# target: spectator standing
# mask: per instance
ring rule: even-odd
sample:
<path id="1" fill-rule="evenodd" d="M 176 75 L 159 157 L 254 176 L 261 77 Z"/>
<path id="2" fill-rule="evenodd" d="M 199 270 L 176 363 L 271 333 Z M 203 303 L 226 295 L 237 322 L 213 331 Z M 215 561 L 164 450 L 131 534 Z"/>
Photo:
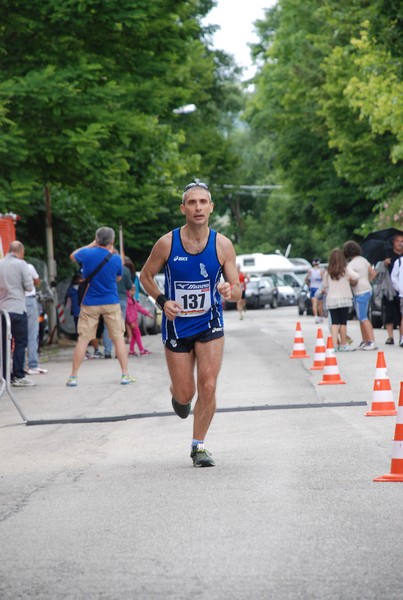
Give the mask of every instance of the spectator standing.
<path id="1" fill-rule="evenodd" d="M 140 328 L 138 324 L 138 312 L 139 312 L 148 317 L 152 318 L 152 314 L 143 307 L 135 298 L 135 288 L 133 287 L 131 291 L 127 291 L 127 302 L 126 319 L 127 329 L 131 331 L 130 341 L 129 355 L 136 355 L 135 349 L 134 349 L 136 342 L 139 349 L 140 356 L 148 355 L 152 354 L 149 350 L 145 349 L 142 343 L 142 338 Z"/>
<path id="2" fill-rule="evenodd" d="M 354 350 L 347 342 L 347 321 L 349 308 L 353 305 L 352 296 L 351 285 L 358 281 L 360 275 L 348 265 L 341 249 L 337 248 L 330 252 L 327 271 L 325 273 L 323 279 L 323 286 L 326 291 L 326 299 L 327 307 L 330 313 L 331 321 L 331 331 L 333 344 L 335 351 L 346 352 Z M 340 345 L 338 345 L 338 335 L 340 335 Z"/>
<path id="3" fill-rule="evenodd" d="M 360 324 L 362 339 L 358 349 L 369 351 L 377 349 L 374 338 L 373 326 L 368 318 L 368 309 L 372 294 L 372 287 L 370 282 L 375 279 L 377 273 L 367 260 L 362 255 L 361 247 L 357 242 L 350 240 L 345 243 L 343 247 L 343 253 L 350 267 L 359 274 L 359 278 L 356 284 L 352 288 L 355 311 Z"/>
<path id="4" fill-rule="evenodd" d="M 139 277 L 137 276 L 135 264 L 127 257 L 125 257 L 124 264 L 129 270 L 131 275 L 135 290 L 135 292 L 134 296 L 135 300 L 139 301 L 140 297 L 140 284 Z"/>
<path id="5" fill-rule="evenodd" d="M 385 344 L 390 345 L 394 345 L 393 329 L 400 324 L 400 339 L 403 337 L 403 330 L 400 315 L 400 302 L 398 294 L 396 294 L 391 298 L 384 294 L 383 301 L 385 320 L 384 325 L 388 333 L 388 337 Z M 383 263 L 390 277 L 394 264 L 403 254 L 403 236 L 400 234 L 396 234 L 392 240 L 392 249 L 388 256 L 384 259 Z M 375 269 L 379 272 L 378 264 Z"/>
<path id="6" fill-rule="evenodd" d="M 75 327 L 75 339 L 79 338 L 78 337 L 78 332 L 77 330 L 79 314 L 80 314 L 80 306 L 78 300 L 78 290 L 79 284 L 81 280 L 81 275 L 79 272 L 74 274 L 72 278 L 69 286 L 66 292 L 65 299 L 65 306 L 66 310 L 70 310 L 70 313 L 73 318 Z"/>
<path id="7" fill-rule="evenodd" d="M 246 308 L 246 290 L 247 284 L 250 280 L 249 276 L 241 271 L 241 267 L 238 263 L 237 267 L 240 285 L 241 287 L 241 298 L 237 302 L 237 309 L 239 313 L 239 317 L 242 321 L 243 317 L 243 313 Z"/>
<path id="8" fill-rule="evenodd" d="M 394 263 L 391 275 L 392 284 L 397 293 L 399 297 L 401 318 L 400 325 L 400 341 L 399 345 L 403 348 L 403 258 L 401 255 Z"/>
<path id="9" fill-rule="evenodd" d="M 115 237 L 113 229 L 106 227 L 101 227 L 96 231 L 95 240 L 88 245 L 74 251 L 70 256 L 71 260 L 82 265 L 84 278 L 91 274 L 105 259 L 110 258 L 92 279 L 81 305 L 78 323 L 78 340 L 73 354 L 72 371 L 67 383 L 67 387 L 76 387 L 78 370 L 84 358 L 89 341 L 95 338 L 100 316 L 102 315 L 106 326 L 113 341 L 122 372 L 120 383 L 124 385 L 129 384 L 136 380 L 128 374 L 128 359 L 124 339 L 124 327 L 117 289 L 117 279 L 121 278 L 123 272 L 121 257 L 117 254 L 113 254 L 113 245 Z"/>
<path id="10" fill-rule="evenodd" d="M 38 305 L 35 288 L 40 286 L 41 281 L 39 275 L 34 267 L 31 263 L 27 263 L 27 265 L 33 280 L 34 289 L 30 292 L 25 292 L 26 298 L 28 337 L 27 349 L 28 361 L 28 367 L 26 371 L 28 375 L 44 374 L 48 372 L 48 370 L 39 366 L 39 316 Z"/>
<path id="11" fill-rule="evenodd" d="M 35 385 L 33 381 L 27 377 L 24 370 L 25 356 L 28 340 L 28 327 L 25 292 L 30 292 L 34 290 L 33 280 L 24 257 L 24 245 L 18 240 L 11 242 L 7 255 L 0 262 L 0 308 L 10 313 L 11 332 L 14 342 L 14 349 L 12 362 L 11 385 L 18 387 L 25 387 Z M 6 330 L 3 322 L 2 354 L 3 358 L 3 377 L 6 378 L 6 349 L 7 345 Z"/>
<path id="12" fill-rule="evenodd" d="M 315 319 L 315 323 L 323 322 L 323 306 L 322 302 L 318 297 L 316 293 L 322 286 L 324 271 L 320 266 L 320 260 L 321 259 L 317 258 L 312 260 L 312 268 L 308 272 L 305 279 L 305 283 L 309 285 L 310 295 L 312 306 L 312 312 Z"/>
<path id="13" fill-rule="evenodd" d="M 130 271 L 127 266 L 123 265 L 123 272 L 122 277 L 117 283 L 117 287 L 119 299 L 119 303 L 121 308 L 123 323 L 127 322 L 126 321 L 127 295 L 127 291 L 131 290 L 133 286 L 133 282 L 132 280 Z M 104 354 L 105 359 L 109 359 L 112 358 L 112 341 L 109 335 L 107 326 L 105 326 L 103 332 Z M 116 255 L 117 253 L 116 249 L 115 251 Z"/>
<path id="14" fill-rule="evenodd" d="M 180 209 L 186 220 L 185 225 L 166 234 L 157 241 L 141 272 L 140 279 L 145 291 L 152 296 L 163 313 L 162 332 L 165 354 L 171 381 L 172 406 L 177 415 L 185 420 L 190 413 L 192 400 L 197 390 L 197 399 L 194 407 L 193 436 L 190 455 L 195 467 L 214 467 L 215 463 L 210 453 L 205 449 L 204 442 L 216 408 L 216 386 L 222 360 L 224 344 L 223 314 L 220 293 L 225 300 L 237 302 L 241 296 L 235 253 L 231 240 L 209 228 L 209 218 L 214 208 L 208 186 L 197 180 L 185 186 Z M 165 295 L 161 293 L 153 277 L 165 268 Z M 193 375 L 197 366 L 197 382 Z M 220 282 L 222 272 L 226 281 Z"/>

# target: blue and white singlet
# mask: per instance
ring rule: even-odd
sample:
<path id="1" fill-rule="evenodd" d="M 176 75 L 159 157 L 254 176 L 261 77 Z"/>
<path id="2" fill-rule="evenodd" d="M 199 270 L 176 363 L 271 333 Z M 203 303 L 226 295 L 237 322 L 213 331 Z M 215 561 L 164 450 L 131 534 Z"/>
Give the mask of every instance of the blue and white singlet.
<path id="1" fill-rule="evenodd" d="M 164 268 L 165 274 L 165 296 L 170 300 L 174 300 L 182 306 L 182 310 L 173 321 L 169 321 L 163 313 L 162 326 L 162 340 L 184 338 L 204 332 L 214 327 L 223 328 L 223 320 L 221 298 L 217 288 L 222 272 L 222 266 L 218 259 L 216 245 L 217 232 L 211 229 L 205 248 L 199 254 L 189 254 L 185 249 L 181 240 L 180 227 L 172 231 L 172 242 L 171 251 Z"/>

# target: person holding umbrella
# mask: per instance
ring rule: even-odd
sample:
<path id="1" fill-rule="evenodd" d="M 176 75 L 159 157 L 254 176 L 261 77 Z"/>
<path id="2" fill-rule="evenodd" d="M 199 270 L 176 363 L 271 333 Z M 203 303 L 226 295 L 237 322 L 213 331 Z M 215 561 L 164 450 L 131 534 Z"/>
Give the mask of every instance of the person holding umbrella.
<path id="1" fill-rule="evenodd" d="M 379 283 L 379 293 L 382 297 L 382 304 L 383 324 L 387 332 L 388 336 L 385 343 L 392 346 L 394 343 L 393 333 L 394 327 L 398 326 L 401 320 L 400 315 L 399 298 L 394 289 L 391 282 L 391 274 L 395 261 L 403 255 L 403 231 L 393 228 L 389 228 L 383 230 L 371 232 L 366 237 L 361 244 L 362 254 L 375 268 L 378 274 L 377 282 Z M 402 325 L 400 333 L 402 336 Z"/>
<path id="2" fill-rule="evenodd" d="M 389 336 L 384 344 L 393 345 L 394 343 L 393 331 L 395 326 L 400 325 L 400 340 L 402 340 L 403 332 L 402 321 L 400 315 L 400 303 L 399 296 L 396 292 L 392 300 L 384 296 L 385 318 L 385 327 Z M 395 263 L 403 254 L 403 234 L 395 234 L 392 240 L 392 249 L 387 257 L 383 261 L 384 266 L 388 269 L 389 277 L 391 274 Z"/>

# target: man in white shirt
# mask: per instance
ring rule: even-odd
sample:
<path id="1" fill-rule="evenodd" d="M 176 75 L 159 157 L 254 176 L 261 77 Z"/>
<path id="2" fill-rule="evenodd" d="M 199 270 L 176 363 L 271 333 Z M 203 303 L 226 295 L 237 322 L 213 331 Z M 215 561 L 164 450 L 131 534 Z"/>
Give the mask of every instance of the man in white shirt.
<path id="1" fill-rule="evenodd" d="M 400 328 L 400 341 L 399 345 L 403 348 L 403 257 L 400 257 L 396 260 L 395 260 L 391 274 L 391 281 L 394 288 L 397 292 L 399 296 L 400 308 L 401 317 Z"/>
<path id="2" fill-rule="evenodd" d="M 26 262 L 23 260 L 24 254 L 24 245 L 18 241 L 13 241 L 5 258 L 0 260 L 0 308 L 8 312 L 11 324 L 11 332 L 14 342 L 14 347 L 11 380 L 12 385 L 22 387 L 35 385 L 33 381 L 26 377 L 24 369 L 25 355 L 27 344 L 27 319 L 25 291 L 33 291 L 33 281 Z M 3 322 L 2 354 L 3 358 L 3 377 L 6 377 L 6 329 Z"/>
<path id="3" fill-rule="evenodd" d="M 34 286 L 33 290 L 29 292 L 25 292 L 26 298 L 27 319 L 28 325 L 28 342 L 27 346 L 28 362 L 28 368 L 25 372 L 29 375 L 43 374 L 48 372 L 47 370 L 39 366 L 38 342 L 39 334 L 39 320 L 38 305 L 36 297 L 36 291 L 35 287 L 39 286 L 41 282 L 39 275 L 34 267 L 31 263 L 27 263 L 28 268 L 32 278 Z"/>

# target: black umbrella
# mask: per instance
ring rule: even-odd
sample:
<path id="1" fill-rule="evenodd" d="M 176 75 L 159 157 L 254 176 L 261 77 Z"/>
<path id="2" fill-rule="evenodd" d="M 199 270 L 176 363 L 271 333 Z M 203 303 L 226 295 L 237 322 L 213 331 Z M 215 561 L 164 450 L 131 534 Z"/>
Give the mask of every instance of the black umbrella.
<path id="1" fill-rule="evenodd" d="M 362 252 L 363 256 L 372 264 L 376 264 L 378 261 L 382 261 L 386 258 L 391 256 L 392 250 L 392 240 L 395 235 L 403 235 L 403 232 L 394 228 L 389 228 L 369 233 L 361 244 Z"/>

